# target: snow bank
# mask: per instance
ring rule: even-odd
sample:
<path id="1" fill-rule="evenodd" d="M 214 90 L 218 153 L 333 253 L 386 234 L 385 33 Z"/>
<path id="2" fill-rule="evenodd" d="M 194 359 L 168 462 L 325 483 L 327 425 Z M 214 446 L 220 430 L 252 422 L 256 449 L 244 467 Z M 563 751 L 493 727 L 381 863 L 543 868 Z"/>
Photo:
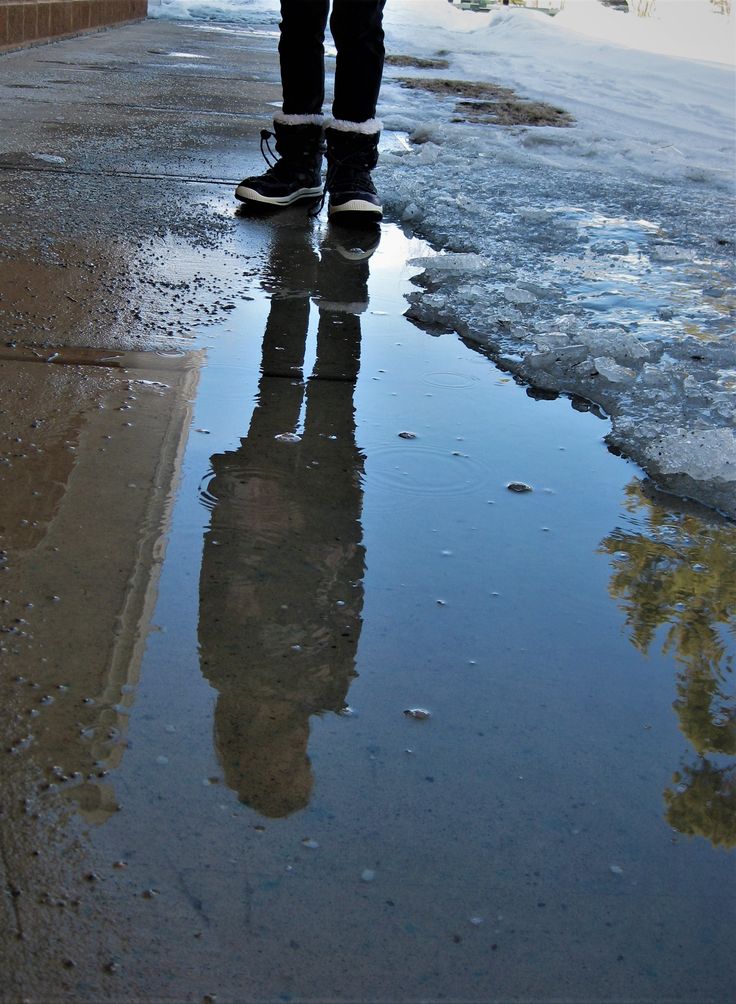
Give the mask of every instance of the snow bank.
<path id="1" fill-rule="evenodd" d="M 279 7 L 278 0 L 149 0 L 148 17 L 168 20 L 207 21 L 233 25 L 243 25 L 251 28 L 256 26 L 277 29 L 279 18 Z"/>
<path id="2" fill-rule="evenodd" d="M 732 18 L 725 17 L 714 10 L 711 0 L 657 0 L 652 14 L 647 17 L 625 16 L 619 11 L 585 0 L 568 0 L 557 16 L 559 25 L 586 36 L 620 46 L 657 54 L 731 65 L 736 57 Z"/>
<path id="3" fill-rule="evenodd" d="M 736 514 L 736 480 L 733 475 L 736 419 L 733 262 L 734 72 L 722 63 L 723 39 L 733 38 L 733 20 L 714 13 L 702 0 L 677 0 L 690 36 L 666 28 L 676 22 L 674 0 L 658 21 L 643 26 L 640 19 L 581 0 L 572 0 L 556 18 L 528 10 L 505 10 L 483 16 L 459 10 L 441 0 L 396 0 L 386 8 L 390 51 L 426 56 L 444 53 L 451 66 L 431 76 L 498 83 L 573 113 L 574 128 L 506 128 L 455 121 L 455 100 L 385 82 L 380 111 L 388 127 L 407 130 L 415 145 L 407 152 L 393 149 L 382 157 L 378 180 L 386 202 L 399 218 L 452 253 L 447 268 L 433 262 L 422 279 L 426 289 L 412 298 L 412 316 L 425 323 L 456 330 L 489 346 L 502 363 L 545 392 L 559 391 L 597 401 L 612 418 L 611 442 L 639 462 L 664 485 Z M 625 47 L 599 37 L 603 30 L 611 37 L 627 32 Z M 695 14 L 704 23 L 701 32 L 691 30 Z M 429 74 L 401 69 L 388 76 Z M 472 268 L 460 268 L 463 256 L 472 256 Z"/>
<path id="4" fill-rule="evenodd" d="M 553 167 L 581 165 L 660 179 L 700 177 L 729 186 L 732 180 L 736 151 L 734 128 L 734 69 L 717 63 L 697 62 L 695 56 L 717 46 L 734 48 L 734 19 L 713 13 L 706 0 L 669 0 L 688 24 L 699 11 L 698 21 L 710 26 L 691 36 L 691 57 L 688 62 L 580 35 L 576 28 L 589 22 L 603 32 L 609 24 L 625 26 L 613 32 L 640 42 L 672 39 L 668 27 L 674 19 L 641 34 L 643 19 L 602 7 L 596 0 L 571 0 L 562 13 L 553 17 L 531 10 L 506 9 L 486 16 L 460 10 L 441 0 L 395 0 L 387 5 L 386 23 L 389 51 L 424 55 L 445 51 L 452 66 L 442 75 L 474 80 L 490 80 L 514 88 L 527 97 L 550 101 L 572 113 L 578 123 L 574 133 L 549 129 L 535 131 L 525 137 L 528 153 Z M 406 126 L 406 93 L 385 88 L 382 103 L 383 120 Z M 492 149 L 503 143 L 518 147 L 518 136 L 497 136 L 487 138 L 483 145 Z M 435 120 L 447 117 L 429 101 L 414 113 Z"/>

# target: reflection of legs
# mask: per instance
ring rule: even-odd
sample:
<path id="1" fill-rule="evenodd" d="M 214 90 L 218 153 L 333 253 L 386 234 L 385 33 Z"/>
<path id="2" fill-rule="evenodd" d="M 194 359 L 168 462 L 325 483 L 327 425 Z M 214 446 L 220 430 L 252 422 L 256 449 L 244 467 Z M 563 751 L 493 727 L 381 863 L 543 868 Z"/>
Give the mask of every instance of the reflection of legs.
<path id="1" fill-rule="evenodd" d="M 322 380 L 347 382 L 350 396 L 352 396 L 360 365 L 360 342 L 361 336 L 360 319 L 356 314 L 339 312 L 334 310 L 321 308 L 318 331 L 317 356 L 312 377 L 309 382 L 308 399 L 314 382 Z"/>
<path id="2" fill-rule="evenodd" d="M 210 492 L 216 501 L 206 537 L 200 584 L 199 640 L 202 672 L 218 691 L 214 737 L 226 781 L 248 805 L 269 816 L 284 816 L 307 805 L 313 783 L 307 748 L 310 715 L 342 709 L 355 671 L 355 655 L 360 632 L 364 565 L 361 521 L 361 457 L 355 445 L 353 390 L 359 362 L 359 325 L 356 317 L 333 310 L 321 312 L 315 377 L 308 383 L 307 428 L 301 443 L 276 442 L 273 436 L 295 429 L 305 392 L 302 372 L 310 302 L 298 279 L 312 276 L 309 256 L 286 244 L 274 274 L 281 291 L 273 295 L 263 343 L 263 361 L 258 400 L 249 431 L 238 451 L 214 457 Z"/>
<path id="3" fill-rule="evenodd" d="M 267 441 L 279 433 L 294 432 L 298 423 L 303 397 L 303 366 L 310 305 L 308 297 L 280 298 L 274 295 L 264 336 L 262 352 L 262 374 L 259 386 L 259 395 L 248 435 L 249 439 L 265 437 L 264 448 L 269 449 Z"/>
<path id="4" fill-rule="evenodd" d="M 363 595 L 364 554 L 361 523 L 363 458 L 355 443 L 354 390 L 359 367 L 360 323 L 355 315 L 320 310 L 316 365 L 308 383 L 303 453 L 311 459 L 313 469 L 303 485 L 308 492 L 305 502 L 309 512 L 309 532 L 319 549 L 320 581 L 318 585 L 322 640 L 319 645 L 320 673 L 325 677 L 323 687 L 344 701 L 347 690 L 337 691 L 352 675 L 361 623 Z"/>

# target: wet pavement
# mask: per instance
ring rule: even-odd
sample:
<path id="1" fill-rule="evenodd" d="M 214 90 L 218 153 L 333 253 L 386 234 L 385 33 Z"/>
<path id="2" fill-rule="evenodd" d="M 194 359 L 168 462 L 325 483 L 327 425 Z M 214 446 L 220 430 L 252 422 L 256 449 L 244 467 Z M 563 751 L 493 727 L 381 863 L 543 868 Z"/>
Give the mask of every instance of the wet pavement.
<path id="1" fill-rule="evenodd" d="M 717 515 L 654 492 L 637 468 L 605 450 L 608 423 L 583 402 L 527 392 L 471 342 L 420 328 L 405 316 L 417 260 L 436 252 L 390 221 L 372 233 L 344 232 L 295 209 L 274 217 L 240 216 L 214 172 L 234 172 L 235 135 L 246 170 L 255 163 L 256 124 L 228 118 L 226 139 L 205 131 L 187 164 L 162 151 L 154 128 L 139 148 L 89 144 L 93 166 L 75 166 L 59 189 L 58 166 L 4 166 L 3 323 L 0 465 L 0 689 L 2 713 L 2 999 L 41 1001 L 725 1001 L 733 983 L 736 712 L 733 701 L 736 527 Z M 171 108 L 174 52 L 203 53 L 212 40 L 205 30 L 148 24 L 0 60 L 2 80 L 39 81 L 37 59 L 117 66 L 137 104 L 152 102 L 162 73 L 161 105 Z M 273 40 L 248 47 L 221 56 L 268 79 L 249 96 L 254 110 L 276 93 Z M 73 144 L 40 145 L 41 107 L 16 120 L 15 152 L 70 157 Z M 87 113 L 73 104 L 92 137 L 102 105 Z M 201 106 L 221 108 L 222 93 L 203 88 Z"/>

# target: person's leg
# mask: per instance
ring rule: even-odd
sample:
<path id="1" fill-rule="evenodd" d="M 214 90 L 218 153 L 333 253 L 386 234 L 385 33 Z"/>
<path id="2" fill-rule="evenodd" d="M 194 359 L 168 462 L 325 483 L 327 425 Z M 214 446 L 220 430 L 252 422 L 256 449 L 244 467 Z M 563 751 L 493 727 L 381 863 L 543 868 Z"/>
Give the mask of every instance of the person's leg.
<path id="1" fill-rule="evenodd" d="M 331 218 L 339 218 L 346 222 L 381 220 L 382 208 L 371 178 L 371 172 L 377 162 L 381 123 L 375 117 L 384 63 L 384 36 L 382 22 L 385 0 L 334 0 L 330 26 L 337 50 L 334 98 L 332 108 L 333 118 L 326 122 L 327 157 L 328 163 L 327 186 L 330 196 L 328 212 Z"/>
<path id="2" fill-rule="evenodd" d="M 262 131 L 262 151 L 270 169 L 261 175 L 244 178 L 235 191 L 236 198 L 253 208 L 277 208 L 287 206 L 304 199 L 313 199 L 322 196 L 321 172 L 324 144 L 322 105 L 324 100 L 324 37 L 329 8 L 329 0 L 281 0 L 281 14 L 279 50 L 283 96 L 282 111 L 274 116 L 273 135 L 267 130 Z M 263 144 L 271 135 L 275 136 L 278 158 L 273 164 Z"/>
<path id="3" fill-rule="evenodd" d="M 384 34 L 382 26 L 383 10 L 386 0 L 333 0 L 333 9 L 330 21 L 330 27 L 337 50 L 334 96 L 332 110 L 334 118 L 345 122 L 366 124 L 374 119 L 381 84 L 384 61 Z"/>
<path id="4" fill-rule="evenodd" d="M 324 98 L 324 37 L 329 8 L 329 0 L 281 0 L 281 14 L 279 52 L 283 98 L 282 111 L 284 117 L 321 115 Z"/>

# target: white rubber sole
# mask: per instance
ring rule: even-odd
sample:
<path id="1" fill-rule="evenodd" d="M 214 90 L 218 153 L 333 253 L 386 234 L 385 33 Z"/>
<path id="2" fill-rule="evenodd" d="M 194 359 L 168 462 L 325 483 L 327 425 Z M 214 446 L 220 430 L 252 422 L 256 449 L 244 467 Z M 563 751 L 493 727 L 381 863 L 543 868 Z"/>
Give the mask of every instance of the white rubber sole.
<path id="1" fill-rule="evenodd" d="M 239 185 L 235 191 L 235 197 L 241 202 L 253 202 L 263 205 L 268 205 L 278 207 L 288 206 L 305 199 L 313 199 L 320 198 L 323 193 L 322 187 L 304 188 L 298 190 L 290 195 L 281 197 L 265 196 L 250 187 Z"/>
<path id="2" fill-rule="evenodd" d="M 353 199 L 339 205 L 334 205 L 330 204 L 328 208 L 328 216 L 333 217 L 343 213 L 360 214 L 366 218 L 373 217 L 378 220 L 382 218 L 382 207 L 361 199 Z"/>

